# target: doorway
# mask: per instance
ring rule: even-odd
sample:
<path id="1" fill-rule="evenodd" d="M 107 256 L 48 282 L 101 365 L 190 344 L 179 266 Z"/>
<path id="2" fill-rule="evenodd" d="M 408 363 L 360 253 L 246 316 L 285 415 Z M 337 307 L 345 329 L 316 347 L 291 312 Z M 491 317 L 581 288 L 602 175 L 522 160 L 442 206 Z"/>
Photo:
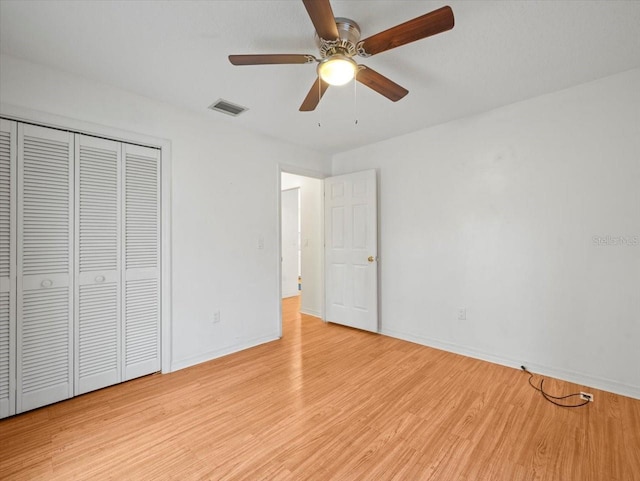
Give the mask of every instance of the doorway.
<path id="1" fill-rule="evenodd" d="M 323 180 L 316 178 L 285 172 L 281 172 L 281 268 L 282 298 L 290 298 L 297 295 L 296 303 L 287 303 L 297 306 L 299 313 L 324 319 L 324 235 L 323 212 Z M 297 237 L 293 237 L 292 221 L 294 217 L 292 205 L 297 201 Z M 293 256 L 296 251 L 299 257 Z"/>
<path id="2" fill-rule="evenodd" d="M 282 295 L 283 299 L 299 295 L 301 290 L 301 252 L 300 207 L 300 187 L 289 189 L 281 190 L 281 273 Z"/>

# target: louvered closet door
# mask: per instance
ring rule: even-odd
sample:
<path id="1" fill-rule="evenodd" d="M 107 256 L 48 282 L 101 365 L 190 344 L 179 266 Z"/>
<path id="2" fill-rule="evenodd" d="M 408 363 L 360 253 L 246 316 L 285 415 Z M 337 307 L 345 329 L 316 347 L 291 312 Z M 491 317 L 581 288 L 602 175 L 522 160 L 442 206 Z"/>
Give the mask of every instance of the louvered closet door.
<path id="1" fill-rule="evenodd" d="M 123 144 L 124 156 L 124 222 L 125 226 L 124 239 L 124 290 L 124 379 L 127 380 L 160 370 L 160 205 L 159 201 L 160 155 L 159 150 L 155 149 Z"/>
<path id="2" fill-rule="evenodd" d="M 121 365 L 120 280 L 120 211 L 121 143 L 77 134 L 75 141 L 76 158 L 75 165 L 76 242 L 75 249 L 76 256 L 75 269 L 76 280 L 75 295 L 75 395 L 80 394 L 121 382 L 122 372 Z"/>
<path id="3" fill-rule="evenodd" d="M 0 418 L 15 414 L 15 351 L 16 309 L 16 270 L 15 266 L 16 246 L 15 236 L 16 220 L 16 123 L 0 118 Z"/>
<path id="4" fill-rule="evenodd" d="M 22 124 L 18 125 L 18 174 L 17 333 L 17 413 L 71 397 L 73 393 L 73 302 L 72 298 L 73 250 L 73 134 L 51 129 Z"/>

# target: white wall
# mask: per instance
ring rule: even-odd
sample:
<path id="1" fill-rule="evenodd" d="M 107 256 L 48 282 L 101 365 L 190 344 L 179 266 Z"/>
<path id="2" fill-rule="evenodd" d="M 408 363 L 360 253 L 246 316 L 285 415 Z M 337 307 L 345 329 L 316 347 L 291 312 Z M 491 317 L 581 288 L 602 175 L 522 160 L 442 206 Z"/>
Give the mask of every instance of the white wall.
<path id="1" fill-rule="evenodd" d="M 337 155 L 333 158 L 333 175 L 371 168 L 380 169 L 381 313 L 382 331 L 390 335 L 517 367 L 523 363 L 533 371 L 640 398 L 640 70 L 634 70 L 604 79 Z M 632 245 L 599 245 L 616 243 L 605 236 L 625 236 Z M 467 321 L 457 321 L 458 307 L 467 307 Z"/>
<path id="2" fill-rule="evenodd" d="M 324 265 L 324 254 L 323 201 L 323 181 L 319 179 L 282 172 L 281 186 L 282 190 L 300 187 L 301 226 L 302 274 L 301 313 L 323 318 L 324 310 L 324 277 L 323 273 Z"/>
<path id="3" fill-rule="evenodd" d="M 214 112 L 192 113 L 108 86 L 3 55 L 0 59 L 0 102 L 171 140 L 172 155 L 172 230 L 173 316 L 172 366 L 177 369 L 261 342 L 277 338 L 280 326 L 278 289 L 278 189 L 279 163 L 284 162 L 324 175 L 329 169 L 329 159 L 323 155 L 246 132 L 218 119 Z M 213 313 L 218 308 L 221 313 L 221 323 L 213 324 Z M 257 249 L 258 236 L 264 236 L 264 249 Z"/>

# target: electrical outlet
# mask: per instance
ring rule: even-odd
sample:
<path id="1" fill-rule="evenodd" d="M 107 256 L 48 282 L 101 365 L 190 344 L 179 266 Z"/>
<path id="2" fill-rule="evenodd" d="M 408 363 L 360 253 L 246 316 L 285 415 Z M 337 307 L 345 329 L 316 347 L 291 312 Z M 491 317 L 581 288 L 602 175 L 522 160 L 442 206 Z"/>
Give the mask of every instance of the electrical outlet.
<path id="1" fill-rule="evenodd" d="M 221 317 L 220 310 L 215 310 L 213 314 L 213 323 L 219 323 L 221 319 Z"/>
<path id="2" fill-rule="evenodd" d="M 590 393 L 580 392 L 580 397 L 583 401 L 584 400 L 592 402 L 594 401 L 594 398 L 592 394 Z"/>
<path id="3" fill-rule="evenodd" d="M 466 320 L 466 308 L 459 308 L 458 311 L 458 320 Z"/>

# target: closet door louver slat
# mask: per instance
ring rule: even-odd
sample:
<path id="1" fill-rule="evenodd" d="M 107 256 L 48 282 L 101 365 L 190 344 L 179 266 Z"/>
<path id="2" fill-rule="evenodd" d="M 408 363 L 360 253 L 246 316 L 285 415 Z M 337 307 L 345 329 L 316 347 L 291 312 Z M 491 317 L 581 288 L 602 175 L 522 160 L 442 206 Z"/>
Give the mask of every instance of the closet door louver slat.
<path id="1" fill-rule="evenodd" d="M 16 254 L 15 236 L 16 214 L 16 123 L 0 118 L 0 419 L 15 414 L 15 374 L 16 286 L 15 258 Z"/>
<path id="2" fill-rule="evenodd" d="M 122 377 L 121 358 L 120 285 L 120 211 L 121 143 L 80 135 L 76 135 L 76 265 L 75 380 L 75 395 L 80 394 L 121 382 Z"/>
<path id="3" fill-rule="evenodd" d="M 125 230 L 123 239 L 125 254 L 124 286 L 125 290 L 124 301 L 124 379 L 127 380 L 158 371 L 160 367 L 160 284 L 160 206 L 159 197 L 160 159 L 159 150 L 124 144 L 124 217 Z"/>
<path id="4" fill-rule="evenodd" d="M 73 304 L 72 297 L 73 255 L 73 135 L 67 132 L 24 124 L 18 126 L 18 231 L 17 276 L 18 280 L 17 301 L 17 413 L 71 397 L 73 393 Z"/>

